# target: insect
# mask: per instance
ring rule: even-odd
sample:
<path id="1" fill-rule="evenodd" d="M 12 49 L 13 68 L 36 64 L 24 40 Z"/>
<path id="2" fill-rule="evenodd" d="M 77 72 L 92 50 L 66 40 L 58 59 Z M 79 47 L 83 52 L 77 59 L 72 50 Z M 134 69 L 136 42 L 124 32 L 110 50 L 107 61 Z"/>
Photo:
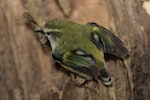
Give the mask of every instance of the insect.
<path id="1" fill-rule="evenodd" d="M 54 19 L 47 21 L 43 27 L 37 24 L 36 22 L 31 15 L 27 12 L 26 13 L 25 11 L 24 16 L 27 20 L 32 26 L 35 32 L 37 33 L 40 40 L 43 45 L 48 41 L 50 43 L 52 50 L 52 55 L 53 59 L 57 62 L 63 67 L 73 73 L 85 79 L 86 80 L 82 83 L 84 84 L 92 80 L 98 81 L 99 79 L 104 85 L 108 86 L 112 84 L 110 76 L 106 70 L 106 66 L 104 57 L 104 53 L 109 53 L 122 58 L 127 55 L 127 50 L 123 45 L 122 41 L 118 38 L 111 32 L 105 28 L 104 27 L 92 22 L 86 23 L 88 24 L 83 25 L 70 21 L 63 19 Z M 44 41 L 41 40 L 45 37 Z"/>

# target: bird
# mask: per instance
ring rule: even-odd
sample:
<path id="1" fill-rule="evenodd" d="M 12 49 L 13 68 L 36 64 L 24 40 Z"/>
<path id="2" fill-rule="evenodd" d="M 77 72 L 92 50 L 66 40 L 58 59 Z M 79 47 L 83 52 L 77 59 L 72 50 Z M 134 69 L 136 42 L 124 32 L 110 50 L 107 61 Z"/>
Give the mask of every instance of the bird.
<path id="1" fill-rule="evenodd" d="M 128 51 L 121 40 L 110 31 L 104 27 L 98 24 L 93 22 L 89 22 L 83 25 L 66 19 L 57 18 L 46 21 L 45 25 L 43 26 L 38 25 L 31 15 L 27 12 L 23 13 L 27 21 L 33 28 L 36 33 L 38 33 L 39 38 L 40 40 L 43 36 L 47 38 L 47 40 L 50 44 L 52 49 L 51 48 L 52 56 L 55 62 L 59 63 L 62 67 L 78 76 L 86 80 L 80 85 L 86 84 L 84 83 L 94 80 L 98 82 L 99 80 L 101 81 L 103 85 L 108 86 L 112 85 L 111 75 L 107 72 L 106 62 L 104 56 L 105 53 L 111 54 L 116 56 L 120 58 L 124 58 L 128 53 Z M 42 43 L 43 44 L 47 42 Z"/>

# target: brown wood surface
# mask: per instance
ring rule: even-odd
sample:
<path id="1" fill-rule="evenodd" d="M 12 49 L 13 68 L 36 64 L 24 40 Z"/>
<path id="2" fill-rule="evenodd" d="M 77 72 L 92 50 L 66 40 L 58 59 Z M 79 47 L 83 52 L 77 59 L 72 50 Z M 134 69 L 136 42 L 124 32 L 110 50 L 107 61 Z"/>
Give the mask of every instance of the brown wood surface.
<path id="1" fill-rule="evenodd" d="M 148 1 L 142 0 L 62 0 L 59 6 L 55 0 L 0 0 L 0 100 L 135 100 L 149 100 L 150 96 L 150 76 L 149 57 L 150 29 L 150 16 L 142 5 Z M 84 24 L 88 22 L 95 22 L 109 29 L 122 40 L 129 51 L 129 57 L 122 60 L 118 59 L 110 59 L 106 62 L 108 71 L 112 77 L 113 83 L 113 87 L 105 87 L 100 83 L 90 82 L 84 87 L 79 88 L 79 87 L 74 86 L 72 81 L 70 80 L 70 76 L 59 67 L 55 65 L 51 56 L 50 49 L 43 47 L 38 40 L 35 33 L 26 25 L 23 16 L 23 12 L 27 11 L 32 14 L 32 15 L 40 25 L 43 25 L 47 19 L 50 19 L 58 17 L 61 18 L 65 18 L 64 15 L 70 20 L 79 23 Z M 77 81 L 83 81 L 81 78 L 77 77 Z M 64 14 L 61 12 L 64 11 Z"/>

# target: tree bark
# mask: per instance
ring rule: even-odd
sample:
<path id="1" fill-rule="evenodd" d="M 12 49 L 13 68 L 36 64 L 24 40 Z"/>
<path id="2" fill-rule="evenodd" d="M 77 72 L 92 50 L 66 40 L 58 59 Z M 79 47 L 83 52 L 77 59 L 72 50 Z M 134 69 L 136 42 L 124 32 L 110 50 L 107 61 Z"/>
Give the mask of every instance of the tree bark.
<path id="1" fill-rule="evenodd" d="M 150 35 L 148 34 L 150 31 L 149 27 L 150 25 L 150 15 L 145 5 L 150 1 L 128 0 L 79 0 L 81 1 L 73 0 L 64 0 L 59 4 L 54 0 L 14 0 L 0 0 L 0 23 L 1 21 L 0 28 L 0 100 L 135 100 L 149 100 L 150 96 L 150 84 L 149 49 Z M 37 38 L 35 33 L 27 27 L 25 23 L 22 14 L 26 11 L 30 12 L 32 15 L 40 25 L 43 25 L 47 19 L 51 18 L 50 19 L 58 17 L 60 18 L 64 18 L 64 14 L 69 20 L 79 23 L 84 24 L 88 22 L 95 22 L 111 30 L 117 36 L 122 40 L 129 51 L 129 57 L 122 59 L 107 59 L 107 68 L 111 76 L 112 76 L 113 84 L 111 87 L 105 87 L 100 83 L 90 82 L 82 87 L 78 87 L 73 84 L 74 82 L 70 79 L 69 75 L 56 65 L 55 65 L 51 56 L 51 50 L 42 46 Z M 84 79 L 77 77 L 78 82 L 82 82 Z"/>

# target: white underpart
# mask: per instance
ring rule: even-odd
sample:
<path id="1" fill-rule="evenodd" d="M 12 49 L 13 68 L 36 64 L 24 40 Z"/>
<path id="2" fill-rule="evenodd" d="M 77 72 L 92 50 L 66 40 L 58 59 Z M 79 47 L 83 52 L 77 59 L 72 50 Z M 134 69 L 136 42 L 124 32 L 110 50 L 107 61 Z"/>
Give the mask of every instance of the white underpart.
<path id="1" fill-rule="evenodd" d="M 49 41 L 52 49 L 52 53 L 54 51 L 56 47 L 56 43 L 54 39 L 53 39 L 51 35 L 47 35 Z"/>
<path id="2" fill-rule="evenodd" d="M 52 49 L 52 53 L 54 51 L 56 47 L 56 43 L 52 36 L 53 35 L 50 35 L 46 34 L 46 36 L 48 39 L 50 43 Z M 55 30 L 57 29 L 53 29 L 45 28 L 43 30 L 45 33 L 54 31 Z"/>
<path id="3" fill-rule="evenodd" d="M 52 49 L 52 53 L 54 51 L 56 47 L 56 43 L 57 39 L 55 40 L 51 34 L 50 35 L 46 34 L 46 36 L 48 39 L 50 43 Z M 60 29 L 55 29 L 45 28 L 43 29 L 44 33 L 46 33 L 51 32 L 49 33 L 54 32 L 60 32 Z"/>

